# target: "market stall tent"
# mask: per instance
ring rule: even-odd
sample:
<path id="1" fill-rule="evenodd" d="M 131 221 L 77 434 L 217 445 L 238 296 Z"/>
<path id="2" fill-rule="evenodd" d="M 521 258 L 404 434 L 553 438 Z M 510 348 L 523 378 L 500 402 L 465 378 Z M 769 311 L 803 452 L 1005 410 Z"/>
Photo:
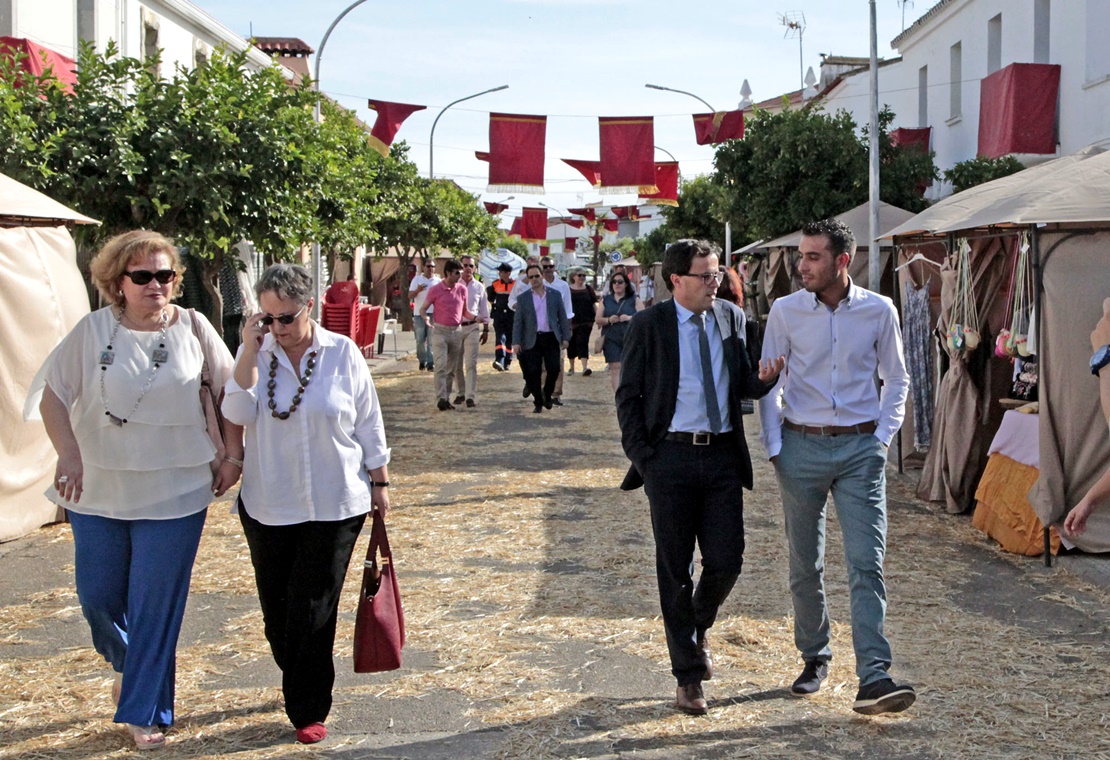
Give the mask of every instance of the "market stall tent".
<path id="1" fill-rule="evenodd" d="M 1035 279 L 1036 338 L 1040 372 L 1038 438 L 1041 473 L 1028 498 L 1043 524 L 1057 524 L 1110 465 L 1110 436 L 1099 403 L 1099 384 L 1087 368 L 1091 352 L 1089 333 L 1102 314 L 1102 301 L 1110 295 L 1110 165 L 1110 152 L 1098 145 L 1082 151 L 970 189 L 942 201 L 885 234 L 901 246 L 942 242 L 952 251 L 958 238 L 967 238 L 999 267 L 1005 259 L 996 252 L 1012 250 L 1021 231 L 1029 235 Z M 976 423 L 975 416 L 959 403 L 942 403 L 937 406 L 936 424 L 952 428 L 952 432 L 972 439 L 994 434 Z M 1091 515 L 1086 532 L 1072 539 L 1081 550 L 1097 552 L 1110 552 L 1110 507 L 1102 506 Z M 972 480 L 946 467 L 936 467 L 931 477 Z M 999 277 L 994 274 L 994 288 L 975 288 L 977 299 L 996 298 Z M 930 450 L 930 455 L 954 466 L 959 458 Z M 985 278 L 992 265 L 982 264 Z M 992 345 L 985 334 L 984 349 Z"/>
<path id="2" fill-rule="evenodd" d="M 28 391 L 39 368 L 56 345 L 89 310 L 88 294 L 76 263 L 76 249 L 68 228 L 72 224 L 96 224 L 93 220 L 0 173 L 0 322 L 5 328 L 4 340 L 0 343 L 0 541 L 16 538 L 59 518 L 58 509 L 43 496 L 54 475 L 56 456 L 40 419 L 23 419 Z"/>

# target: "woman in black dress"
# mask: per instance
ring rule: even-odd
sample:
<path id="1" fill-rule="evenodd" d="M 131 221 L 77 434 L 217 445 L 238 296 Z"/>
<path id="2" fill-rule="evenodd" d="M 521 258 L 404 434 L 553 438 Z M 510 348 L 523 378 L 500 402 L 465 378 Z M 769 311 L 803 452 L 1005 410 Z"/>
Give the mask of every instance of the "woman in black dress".
<path id="1" fill-rule="evenodd" d="M 590 376 L 592 372 L 588 365 L 590 347 L 589 343 L 595 317 L 595 305 L 598 299 L 594 290 L 586 282 L 585 272 L 580 267 L 571 271 L 569 286 L 571 295 L 574 317 L 571 321 L 572 333 L 567 355 L 569 362 L 568 375 L 575 375 L 575 360 L 580 358 L 582 365 L 582 376 Z"/>

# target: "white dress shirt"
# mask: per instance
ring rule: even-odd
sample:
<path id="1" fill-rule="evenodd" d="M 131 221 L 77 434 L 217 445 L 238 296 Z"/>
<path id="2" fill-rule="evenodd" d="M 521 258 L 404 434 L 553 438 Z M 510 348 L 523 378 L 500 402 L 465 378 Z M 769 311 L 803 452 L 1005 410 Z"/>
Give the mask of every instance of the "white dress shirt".
<path id="1" fill-rule="evenodd" d="M 424 304 L 428 292 L 432 286 L 440 282 L 441 278 L 436 275 L 427 277 L 421 273 L 415 276 L 410 282 L 410 294 L 421 285 L 426 285 L 425 289 L 416 294 L 413 298 L 413 313 L 419 316 L 420 310 Z M 433 313 L 433 309 L 429 308 L 429 313 Z"/>
<path id="2" fill-rule="evenodd" d="M 365 359 L 352 340 L 314 325 L 314 336 L 298 373 L 271 334 L 265 336 L 257 359 L 259 383 L 251 389 L 242 389 L 233 378 L 228 381 L 222 408 L 228 421 L 245 426 L 245 448 L 241 496 L 251 517 L 266 525 L 286 525 L 312 521 L 337 521 L 371 511 L 369 470 L 386 464 L 390 461 L 379 402 Z M 279 358 L 274 396 L 278 411 L 288 411 L 311 352 L 317 351 L 315 368 L 297 409 L 284 420 L 274 418 L 268 406 L 267 386 L 272 356 Z"/>
<path id="3" fill-rule="evenodd" d="M 785 355 L 786 367 L 773 391 L 760 401 L 761 439 L 769 457 L 777 456 L 781 448 L 783 419 L 806 426 L 849 426 L 877 420 L 877 438 L 887 446 L 902 423 L 910 379 L 905 367 L 897 313 L 891 299 L 850 283 L 848 296 L 833 310 L 821 303 L 814 293 L 802 290 L 776 300 L 770 311 L 762 351 L 764 361 Z M 876 371 L 883 384 L 880 395 L 873 380 Z"/>
<path id="4" fill-rule="evenodd" d="M 568 320 L 572 320 L 574 316 L 572 305 L 572 299 L 569 284 L 556 275 L 551 282 L 544 281 L 547 286 L 555 289 L 562 296 Z"/>
<path id="5" fill-rule="evenodd" d="M 668 430 L 672 432 L 706 432 L 711 430 L 707 412 L 702 374 L 699 333 L 694 313 L 681 305 L 675 300 L 674 305 L 677 312 L 680 362 L 679 373 L 679 384 L 674 415 Z M 732 430 L 729 406 L 729 374 L 724 360 L 722 339 L 713 310 L 705 312 L 705 327 L 708 339 L 718 405 L 721 421 L 721 433 Z"/>
<path id="6" fill-rule="evenodd" d="M 477 280 L 472 278 L 468 283 L 464 278 L 461 282 L 467 287 L 467 293 L 466 310 L 475 316 L 476 321 L 484 325 L 489 323 L 490 319 L 488 295 L 484 286 Z"/>

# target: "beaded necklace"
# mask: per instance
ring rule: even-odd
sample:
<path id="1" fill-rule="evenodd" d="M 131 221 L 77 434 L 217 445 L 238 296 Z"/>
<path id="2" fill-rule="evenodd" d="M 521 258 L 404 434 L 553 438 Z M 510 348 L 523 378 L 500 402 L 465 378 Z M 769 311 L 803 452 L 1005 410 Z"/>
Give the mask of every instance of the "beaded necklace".
<path id="1" fill-rule="evenodd" d="M 158 347 L 151 352 L 151 360 L 152 364 L 149 375 L 143 385 L 137 398 L 126 417 L 120 417 L 109 411 L 104 379 L 108 366 L 114 362 L 114 342 L 121 325 L 123 314 L 122 308 L 116 318 L 116 322 L 108 341 L 106 349 L 100 353 L 99 362 L 101 371 L 99 380 L 100 396 L 106 414 L 112 424 L 118 427 L 122 427 L 134 413 L 149 390 L 160 366 L 166 362 L 169 357 L 165 342 L 169 318 L 165 309 L 162 310 L 158 338 Z"/>
<path id="2" fill-rule="evenodd" d="M 272 417 L 283 420 L 288 419 L 291 414 L 295 412 L 302 400 L 302 396 L 310 382 L 316 362 L 318 351 L 314 350 L 309 353 L 304 376 L 299 378 L 299 385 L 297 391 L 292 400 L 291 407 L 286 411 L 279 412 L 274 398 L 278 360 L 275 352 L 272 357 L 270 363 L 269 380 L 267 384 L 268 407 L 271 411 Z"/>

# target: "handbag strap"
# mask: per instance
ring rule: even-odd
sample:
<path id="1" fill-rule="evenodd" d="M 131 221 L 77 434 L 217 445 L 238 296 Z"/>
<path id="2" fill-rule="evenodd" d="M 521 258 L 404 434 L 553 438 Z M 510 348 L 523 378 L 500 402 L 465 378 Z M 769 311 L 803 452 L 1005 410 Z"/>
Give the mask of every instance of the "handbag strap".
<path id="1" fill-rule="evenodd" d="M 392 563 L 392 556 L 384 519 L 379 509 L 374 508 L 371 513 L 372 524 L 370 540 L 368 545 L 365 566 L 370 567 L 374 563 L 376 554 L 380 554 L 384 563 Z"/>
<path id="2" fill-rule="evenodd" d="M 188 311 L 190 315 L 191 325 L 192 332 L 200 344 L 202 351 L 201 383 L 212 387 L 211 379 L 210 364 L 208 358 L 208 352 L 206 342 L 201 336 L 195 310 L 189 307 Z"/>

